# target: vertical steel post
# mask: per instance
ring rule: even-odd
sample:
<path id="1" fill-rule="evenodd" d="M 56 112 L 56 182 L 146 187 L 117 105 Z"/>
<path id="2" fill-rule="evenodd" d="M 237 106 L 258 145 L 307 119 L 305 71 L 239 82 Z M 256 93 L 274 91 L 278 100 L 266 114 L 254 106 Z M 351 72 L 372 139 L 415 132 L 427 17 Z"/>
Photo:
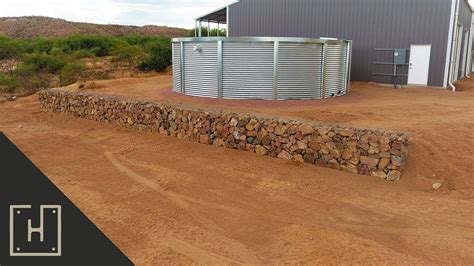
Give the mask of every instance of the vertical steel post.
<path id="1" fill-rule="evenodd" d="M 199 23 L 198 33 L 198 37 L 202 37 L 202 22 L 200 19 L 199 21 L 198 25 Z"/>
<path id="2" fill-rule="evenodd" d="M 210 37 L 210 23 L 208 19 L 208 30 L 207 28 L 208 33 L 208 37 Z"/>
<path id="3" fill-rule="evenodd" d="M 327 59 L 327 49 L 328 45 L 326 41 L 323 45 L 323 55 L 322 80 L 322 99 L 325 99 L 326 97 L 326 77 Z"/>
<path id="4" fill-rule="evenodd" d="M 185 83 L 184 74 L 185 76 L 184 69 L 184 60 L 185 62 L 184 55 L 184 46 L 183 42 L 180 42 L 180 65 L 181 81 L 181 93 L 184 94 L 185 94 Z"/>
<path id="5" fill-rule="evenodd" d="M 195 36 L 193 37 L 197 37 L 197 20 L 195 20 L 195 29 L 194 33 L 195 31 Z"/>
<path id="6" fill-rule="evenodd" d="M 217 54 L 217 74 L 218 92 L 218 98 L 223 98 L 223 41 L 218 41 Z"/>
<path id="7" fill-rule="evenodd" d="M 348 41 L 347 44 L 347 53 L 346 58 L 347 62 L 346 73 L 346 94 L 350 92 L 351 73 L 351 69 L 352 51 L 352 41 Z"/>
<path id="8" fill-rule="evenodd" d="M 274 53 L 273 72 L 273 100 L 277 100 L 278 98 L 278 69 L 279 51 L 279 41 L 274 41 Z"/>
<path id="9" fill-rule="evenodd" d="M 217 26 L 217 32 L 216 36 L 219 37 L 220 35 L 220 24 L 218 21 Z"/>
<path id="10" fill-rule="evenodd" d="M 231 36 L 229 34 L 230 31 L 229 30 L 230 27 L 229 26 L 230 23 L 229 22 L 229 6 L 227 6 L 226 9 L 226 37 L 227 37 Z"/>

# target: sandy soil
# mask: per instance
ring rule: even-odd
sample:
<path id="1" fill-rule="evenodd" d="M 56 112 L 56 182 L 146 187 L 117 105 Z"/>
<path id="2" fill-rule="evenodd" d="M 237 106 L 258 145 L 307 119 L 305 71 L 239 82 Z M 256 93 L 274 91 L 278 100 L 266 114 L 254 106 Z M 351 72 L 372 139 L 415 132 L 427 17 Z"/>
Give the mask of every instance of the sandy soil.
<path id="1" fill-rule="evenodd" d="M 303 165 L 249 153 L 193 143 L 155 134 L 132 131 L 114 126 L 41 111 L 35 95 L 0 104 L 0 128 L 62 191 L 138 265 L 165 263 L 347 263 L 398 264 L 402 263 L 471 264 L 474 260 L 474 152 L 473 148 L 474 80 L 464 80 L 460 86 L 462 91 L 455 93 L 437 89 L 415 88 L 396 90 L 371 84 L 353 83 L 351 94 L 341 98 L 322 101 L 290 101 L 280 102 L 211 100 L 187 97 L 171 92 L 169 75 L 144 79 L 129 79 L 97 82 L 97 92 L 124 95 L 137 95 L 141 98 L 203 106 L 215 109 L 224 109 L 381 128 L 392 128 L 411 132 L 413 137 L 408 165 L 399 184 L 309 165 Z M 437 181 L 444 185 L 437 192 L 430 187 Z"/>

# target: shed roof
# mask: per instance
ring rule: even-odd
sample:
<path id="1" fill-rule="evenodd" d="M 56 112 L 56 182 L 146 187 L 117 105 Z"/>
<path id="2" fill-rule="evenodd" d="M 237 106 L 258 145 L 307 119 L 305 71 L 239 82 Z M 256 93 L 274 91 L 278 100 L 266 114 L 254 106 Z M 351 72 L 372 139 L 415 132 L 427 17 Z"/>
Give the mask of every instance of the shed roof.
<path id="1" fill-rule="evenodd" d="M 198 18 L 195 19 L 198 21 L 204 21 L 214 23 L 219 23 L 226 24 L 227 20 L 227 6 L 222 8 L 221 8 L 212 12 L 202 16 Z"/>

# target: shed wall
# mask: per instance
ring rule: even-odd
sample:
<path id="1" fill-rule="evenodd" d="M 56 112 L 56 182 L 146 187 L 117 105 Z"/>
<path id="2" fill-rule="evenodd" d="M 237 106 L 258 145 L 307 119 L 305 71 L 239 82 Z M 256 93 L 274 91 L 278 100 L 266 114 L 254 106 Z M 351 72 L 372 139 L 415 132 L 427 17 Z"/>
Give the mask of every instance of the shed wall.
<path id="1" fill-rule="evenodd" d="M 410 44 L 432 44 L 432 51 L 429 78 L 429 85 L 436 86 L 443 86 L 443 81 L 446 57 L 451 4 L 451 0 L 241 0 L 237 4 L 231 5 L 229 9 L 229 19 L 230 36 L 305 37 L 309 38 L 330 37 L 353 40 L 352 79 L 360 81 L 372 81 L 391 83 L 393 78 L 373 76 L 373 72 L 385 72 L 390 71 L 390 67 L 377 66 L 373 64 L 377 59 L 373 48 L 410 48 Z M 408 71 L 405 66 L 404 71 Z"/>

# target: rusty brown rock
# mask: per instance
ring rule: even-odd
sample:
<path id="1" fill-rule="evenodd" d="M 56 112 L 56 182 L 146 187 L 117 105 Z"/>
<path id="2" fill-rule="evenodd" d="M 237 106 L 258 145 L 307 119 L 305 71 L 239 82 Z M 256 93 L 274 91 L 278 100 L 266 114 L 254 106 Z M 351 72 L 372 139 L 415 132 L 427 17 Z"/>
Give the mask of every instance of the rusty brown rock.
<path id="1" fill-rule="evenodd" d="M 314 130 L 312 126 L 305 124 L 301 125 L 300 125 L 298 129 L 303 135 L 309 135 L 314 133 Z"/>
<path id="2" fill-rule="evenodd" d="M 281 151 L 278 155 L 278 158 L 282 159 L 291 160 L 292 158 L 291 154 L 290 154 L 286 151 L 285 150 Z"/>
<path id="3" fill-rule="evenodd" d="M 255 152 L 260 155 L 265 155 L 269 152 L 268 151 L 264 146 L 258 145 L 256 146 L 255 147 Z"/>
<path id="4" fill-rule="evenodd" d="M 304 160 L 302 155 L 298 154 L 297 154 L 293 156 L 292 160 L 300 163 L 304 163 Z"/>
<path id="5" fill-rule="evenodd" d="M 386 168 L 390 162 L 390 159 L 388 158 L 381 158 L 379 163 L 378 165 L 378 169 L 382 170 Z"/>
<path id="6" fill-rule="evenodd" d="M 339 131 L 338 130 L 338 134 L 344 137 L 352 137 L 354 135 L 354 131 L 352 130 L 347 129 L 343 129 Z"/>
<path id="7" fill-rule="evenodd" d="M 373 168 L 377 167 L 378 163 L 379 163 L 379 159 L 371 157 L 365 156 L 361 156 L 360 158 L 360 162 L 363 164 L 367 165 L 369 168 Z"/>

